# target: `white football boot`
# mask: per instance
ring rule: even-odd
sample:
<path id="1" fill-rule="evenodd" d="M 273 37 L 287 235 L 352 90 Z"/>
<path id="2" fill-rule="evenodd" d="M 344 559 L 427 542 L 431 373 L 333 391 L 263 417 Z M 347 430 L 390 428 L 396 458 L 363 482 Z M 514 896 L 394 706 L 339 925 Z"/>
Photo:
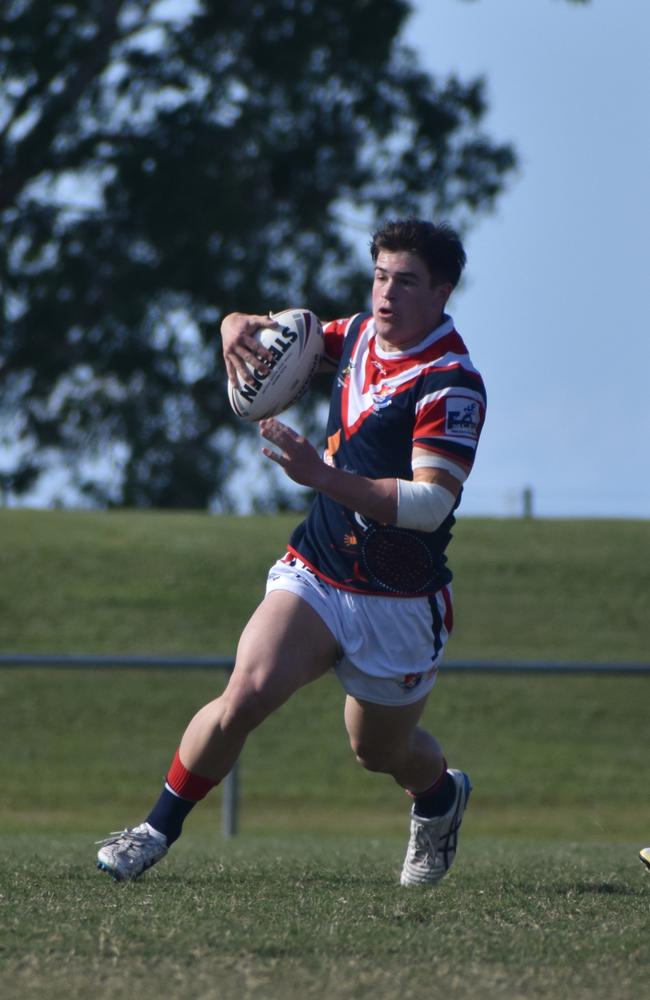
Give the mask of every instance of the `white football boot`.
<path id="1" fill-rule="evenodd" d="M 400 879 L 401 886 L 426 885 L 434 885 L 445 876 L 455 859 L 459 830 L 472 788 L 469 777 L 463 772 L 449 768 L 449 772 L 456 786 L 456 798 L 450 810 L 444 815 L 431 818 L 425 818 L 415 815 L 413 806 L 411 812 L 411 827 L 409 843 Z"/>
<path id="2" fill-rule="evenodd" d="M 168 850 L 166 837 L 155 830 L 146 822 L 134 827 L 112 833 L 108 838 L 97 842 L 101 846 L 97 856 L 97 868 L 107 872 L 114 880 L 122 882 L 135 880 L 165 856 Z"/>
<path id="3" fill-rule="evenodd" d="M 650 847 L 647 847 L 640 850 L 639 857 L 642 863 L 650 870 Z"/>

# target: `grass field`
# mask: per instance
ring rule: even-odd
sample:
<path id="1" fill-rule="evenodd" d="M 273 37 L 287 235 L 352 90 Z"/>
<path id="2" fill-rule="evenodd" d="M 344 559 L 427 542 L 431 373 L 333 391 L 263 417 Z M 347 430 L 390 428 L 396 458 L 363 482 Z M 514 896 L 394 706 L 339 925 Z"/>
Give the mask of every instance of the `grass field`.
<path id="1" fill-rule="evenodd" d="M 0 510 L 0 650 L 61 653 L 232 654 L 242 626 L 262 595 L 269 563 L 281 553 L 297 516 L 242 518 L 195 514 Z M 456 627 L 449 653 L 452 657 L 523 659 L 645 660 L 650 648 L 650 521 L 566 521 L 461 519 L 448 552 L 455 576 Z"/>
<path id="2" fill-rule="evenodd" d="M 390 838 L 283 839 L 243 837 L 241 842 L 215 845 L 189 835 L 169 861 L 138 884 L 116 887 L 82 862 L 88 846 L 81 838 L 47 837 L 47 841 L 11 842 L 3 891 L 10 898 L 3 996 L 7 1000 L 41 995 L 54 999 L 93 997 L 196 997 L 351 998 L 491 997 L 608 998 L 640 1000 L 647 995 L 647 935 L 648 889 L 629 859 L 606 847 L 534 843 L 510 845 L 467 837 L 462 863 L 435 892 L 405 891 L 395 886 L 396 854 L 403 844 Z"/>
<path id="3" fill-rule="evenodd" d="M 184 836 L 165 862 L 135 885 L 117 886 L 94 870 L 94 840 L 139 819 L 154 798 L 186 720 L 223 682 L 208 671 L 92 671 L 0 669 L 0 717 L 5 761 L 0 811 L 0 990 L 3 998 L 62 997 L 320 998 L 584 998 L 638 1000 L 650 995 L 650 876 L 637 861 L 638 848 L 650 842 L 647 757 L 649 677 L 442 675 L 427 710 L 427 722 L 442 739 L 452 764 L 468 769 L 476 787 L 463 829 L 458 863 L 435 892 L 402 890 L 396 883 L 406 839 L 406 798 L 388 779 L 360 771 L 344 741 L 341 692 L 330 676 L 303 692 L 252 735 L 242 757 L 242 834 L 228 842 L 220 837 L 219 790 L 189 818 Z M 240 627 L 262 591 L 266 563 L 280 548 L 293 518 L 229 519 L 190 515 L 0 511 L 0 651 L 231 655 Z M 451 559 L 457 570 L 458 628 L 449 657 L 647 660 L 650 522 L 460 521 Z"/>

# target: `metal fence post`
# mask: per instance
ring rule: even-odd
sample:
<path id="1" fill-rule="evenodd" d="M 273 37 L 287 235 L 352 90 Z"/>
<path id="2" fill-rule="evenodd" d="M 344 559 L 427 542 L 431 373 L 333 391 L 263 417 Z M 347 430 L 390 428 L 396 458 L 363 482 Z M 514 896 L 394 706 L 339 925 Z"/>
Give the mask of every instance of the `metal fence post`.
<path id="1" fill-rule="evenodd" d="M 522 513 L 523 517 L 528 519 L 533 517 L 533 492 L 532 487 L 528 486 L 524 488 L 522 497 L 523 503 L 523 509 Z"/>
<path id="2" fill-rule="evenodd" d="M 223 785 L 222 820 L 222 833 L 225 838 L 229 838 L 237 834 L 238 830 L 239 808 L 239 761 L 236 761 L 231 770 L 225 777 Z"/>

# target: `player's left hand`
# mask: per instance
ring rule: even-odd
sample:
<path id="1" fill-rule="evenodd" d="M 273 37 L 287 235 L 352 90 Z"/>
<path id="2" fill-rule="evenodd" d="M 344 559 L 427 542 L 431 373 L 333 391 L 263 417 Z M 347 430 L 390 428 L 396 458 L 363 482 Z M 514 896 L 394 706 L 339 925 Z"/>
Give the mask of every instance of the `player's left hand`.
<path id="1" fill-rule="evenodd" d="M 261 450 L 265 456 L 280 465 L 291 479 L 298 484 L 317 489 L 319 481 L 325 468 L 325 464 L 312 444 L 304 437 L 287 425 L 272 417 L 259 422 L 260 434 L 280 451 L 265 447 Z"/>

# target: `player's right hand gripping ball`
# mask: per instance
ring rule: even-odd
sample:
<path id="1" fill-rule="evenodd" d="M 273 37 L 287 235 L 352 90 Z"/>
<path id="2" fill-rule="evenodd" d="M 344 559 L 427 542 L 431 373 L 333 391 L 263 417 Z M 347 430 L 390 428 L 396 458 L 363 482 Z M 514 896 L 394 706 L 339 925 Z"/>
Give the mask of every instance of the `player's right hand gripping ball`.
<path id="1" fill-rule="evenodd" d="M 324 352 L 324 341 L 321 323 L 314 313 L 305 309 L 288 309 L 271 316 L 278 326 L 260 329 L 256 335 L 260 343 L 271 352 L 274 358 L 269 371 L 246 364 L 254 379 L 254 385 L 245 384 L 238 375 L 238 387 L 228 384 L 228 396 L 231 407 L 238 416 L 247 421 L 256 421 L 279 414 L 294 404 L 306 391 L 319 365 Z"/>

